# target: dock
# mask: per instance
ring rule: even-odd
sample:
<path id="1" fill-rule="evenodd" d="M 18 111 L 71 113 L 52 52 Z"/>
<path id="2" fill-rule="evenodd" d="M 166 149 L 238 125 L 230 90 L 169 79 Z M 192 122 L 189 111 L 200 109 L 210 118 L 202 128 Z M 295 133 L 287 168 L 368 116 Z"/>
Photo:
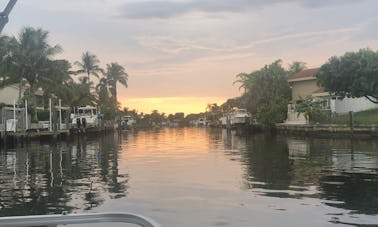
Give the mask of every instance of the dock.
<path id="1" fill-rule="evenodd" d="M 284 134 L 300 135 L 307 136 L 330 137 L 366 137 L 364 138 L 378 137 L 378 125 L 373 124 L 369 125 L 358 125 L 356 124 L 352 126 L 350 125 L 323 124 L 277 124 L 276 129 L 280 132 Z"/>
<path id="2" fill-rule="evenodd" d="M 61 135 L 68 135 L 70 134 L 70 130 L 49 131 L 41 130 L 30 130 L 30 131 L 12 132 L 8 132 L 4 134 L 5 136 L 21 138 L 28 138 L 45 137 L 43 136 L 50 137 L 55 137 Z"/>
<path id="3" fill-rule="evenodd" d="M 104 122 L 101 126 L 88 128 L 79 128 L 73 127 L 69 125 L 68 129 L 63 129 L 59 130 L 57 129 L 53 130 L 33 128 L 31 129 L 16 131 L 10 131 L 0 130 L 1 139 L 0 137 L 0 143 L 4 143 L 8 142 L 15 143 L 32 140 L 43 139 L 48 139 L 53 140 L 60 139 L 77 136 L 87 135 L 91 135 L 104 133 L 116 131 L 117 127 L 117 123 L 116 125 L 113 120 L 108 122 Z"/>
<path id="4" fill-rule="evenodd" d="M 17 107 L 15 100 L 13 106 L 6 106 L 1 108 L 0 121 L 0 142 L 21 142 L 24 140 L 28 140 L 42 138 L 53 139 L 58 139 L 70 136 L 90 134 L 97 134 L 114 130 L 119 127 L 115 120 L 103 120 L 96 107 L 88 106 L 73 108 L 74 112 L 72 113 L 72 108 L 61 106 L 61 102 L 59 99 L 59 105 L 53 107 L 50 98 L 48 110 L 45 110 L 45 116 L 41 120 L 34 118 L 33 119 L 28 111 L 28 106 L 26 100 L 24 106 L 25 107 Z"/>

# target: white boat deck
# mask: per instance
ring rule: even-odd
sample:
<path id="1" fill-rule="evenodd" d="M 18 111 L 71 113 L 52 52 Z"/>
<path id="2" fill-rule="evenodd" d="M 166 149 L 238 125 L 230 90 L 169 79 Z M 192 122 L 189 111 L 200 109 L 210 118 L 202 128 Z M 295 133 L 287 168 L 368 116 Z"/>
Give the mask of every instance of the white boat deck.
<path id="1" fill-rule="evenodd" d="M 87 213 L 85 214 L 72 214 L 50 215 L 42 215 L 22 216 L 0 217 L 0 226 L 15 227 L 39 226 L 41 225 L 52 226 L 72 224 L 98 223 L 115 222 L 134 224 L 143 227 L 160 227 L 160 225 L 154 221 L 144 216 L 130 213 Z"/>

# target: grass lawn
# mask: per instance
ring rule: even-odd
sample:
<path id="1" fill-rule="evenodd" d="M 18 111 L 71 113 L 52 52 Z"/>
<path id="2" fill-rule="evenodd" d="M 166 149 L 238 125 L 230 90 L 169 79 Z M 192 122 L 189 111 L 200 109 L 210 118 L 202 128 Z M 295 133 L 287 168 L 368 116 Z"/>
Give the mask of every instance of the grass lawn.
<path id="1" fill-rule="evenodd" d="M 378 108 L 376 109 L 368 110 L 354 113 L 354 124 L 378 124 Z"/>
<path id="2" fill-rule="evenodd" d="M 378 124 L 378 108 L 375 109 L 367 110 L 353 113 L 353 123 L 356 125 L 360 124 L 364 125 L 369 124 Z M 329 119 L 330 123 L 335 124 L 345 125 L 349 125 L 350 118 L 348 113 L 346 114 L 342 114 L 335 116 L 334 116 Z"/>

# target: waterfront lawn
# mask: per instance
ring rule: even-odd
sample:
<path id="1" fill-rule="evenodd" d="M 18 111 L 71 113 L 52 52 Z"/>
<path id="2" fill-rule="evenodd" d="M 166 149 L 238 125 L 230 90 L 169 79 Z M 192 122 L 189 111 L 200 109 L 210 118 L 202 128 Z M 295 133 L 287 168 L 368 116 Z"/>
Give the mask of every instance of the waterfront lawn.
<path id="1" fill-rule="evenodd" d="M 357 112 L 353 113 L 353 120 L 355 125 L 362 124 L 362 125 L 371 124 L 378 124 L 378 108 L 376 109 L 374 109 Z M 349 114 L 342 114 L 338 115 L 334 115 L 331 119 L 330 121 L 334 124 L 347 125 L 349 125 Z"/>
<path id="2" fill-rule="evenodd" d="M 354 124 L 378 124 L 378 108 L 376 109 L 368 110 L 354 113 Z"/>

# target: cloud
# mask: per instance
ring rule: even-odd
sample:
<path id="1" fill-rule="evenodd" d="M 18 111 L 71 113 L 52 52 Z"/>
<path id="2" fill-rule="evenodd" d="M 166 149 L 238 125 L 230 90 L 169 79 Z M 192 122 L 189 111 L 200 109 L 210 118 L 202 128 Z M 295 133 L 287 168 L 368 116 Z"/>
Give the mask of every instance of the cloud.
<path id="1" fill-rule="evenodd" d="M 378 33 L 377 29 L 373 29 L 371 28 L 376 28 L 378 25 L 378 20 L 374 18 L 374 19 L 369 20 L 365 20 L 364 23 L 361 23 L 360 27 L 361 32 L 354 34 L 353 39 L 355 41 L 367 41 L 371 40 L 373 41 L 377 40 L 378 34 Z"/>
<path id="2" fill-rule="evenodd" d="M 350 27 L 352 28 L 343 28 L 326 30 L 307 32 L 293 33 L 277 35 L 276 36 L 264 37 L 263 39 L 252 41 L 248 43 L 235 45 L 223 46 L 217 46 L 206 44 L 200 44 L 206 41 L 204 40 L 199 40 L 183 38 L 174 37 L 156 36 L 145 36 L 137 37 L 136 40 L 139 44 L 148 48 L 152 48 L 160 51 L 165 53 L 176 54 L 180 53 L 184 51 L 197 50 L 211 52 L 224 52 L 229 53 L 250 50 L 257 46 L 266 45 L 283 41 L 290 40 L 319 37 L 323 38 L 327 36 L 341 35 L 350 34 L 360 30 L 358 28 Z M 205 43 L 209 43 L 208 41 Z"/>
<path id="3" fill-rule="evenodd" d="M 185 51 L 196 49 L 196 50 L 213 51 L 225 51 L 228 50 L 224 48 L 212 47 L 208 45 L 202 45 L 200 44 L 202 40 L 198 40 L 186 38 L 171 37 L 165 36 L 141 36 L 135 38 L 137 42 L 141 45 L 146 47 L 155 49 L 165 53 L 176 54 Z"/>
<path id="4" fill-rule="evenodd" d="M 317 0 L 315 1 L 311 0 L 310 0 L 303 1 L 302 5 L 308 8 L 320 8 L 326 6 L 332 6 L 346 4 L 359 3 L 365 0 Z"/>
<path id="5" fill-rule="evenodd" d="M 119 9 L 121 17 L 129 19 L 151 19 L 156 18 L 165 19 L 180 16 L 192 12 L 216 13 L 227 12 L 239 12 L 260 9 L 269 5 L 291 3 L 296 3 L 308 8 L 315 8 L 324 7 L 332 5 L 338 5 L 356 3 L 363 1 L 364 0 L 285 0 L 209 0 L 202 0 L 180 1 L 181 2 L 164 0 L 154 1 L 150 0 L 146 1 L 131 2 L 121 5 Z"/>
<path id="6" fill-rule="evenodd" d="M 120 8 L 121 13 L 121 17 L 132 19 L 161 18 L 161 19 L 174 17 L 182 15 L 187 13 L 196 11 L 212 13 L 223 12 L 236 12 L 244 10 L 247 7 L 257 7 L 263 5 L 265 1 L 261 0 L 257 1 L 241 0 L 235 0 L 231 1 L 227 0 L 197 0 L 193 1 L 185 2 L 163 1 L 153 1 L 133 2 L 124 4 Z M 274 0 L 273 2 L 279 2 L 278 0 Z"/>

